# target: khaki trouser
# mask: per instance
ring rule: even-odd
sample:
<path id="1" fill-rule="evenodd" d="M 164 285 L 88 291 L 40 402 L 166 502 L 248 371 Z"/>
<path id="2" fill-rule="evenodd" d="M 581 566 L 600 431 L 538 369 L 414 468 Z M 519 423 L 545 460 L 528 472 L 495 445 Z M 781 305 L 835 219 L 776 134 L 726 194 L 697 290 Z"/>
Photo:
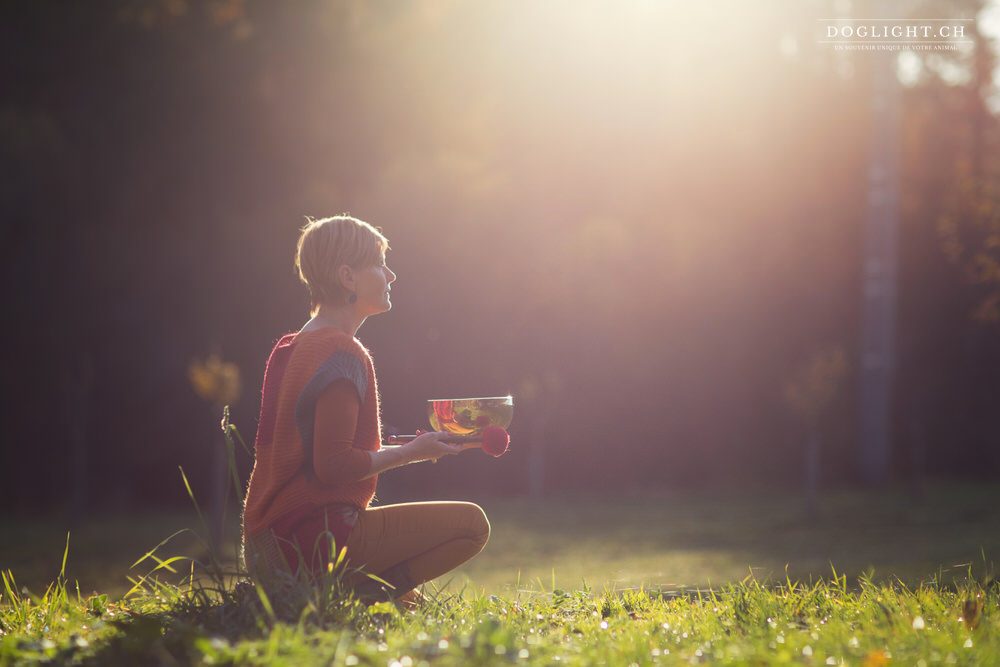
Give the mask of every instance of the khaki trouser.
<path id="1" fill-rule="evenodd" d="M 361 567 L 365 572 L 379 576 L 394 587 L 390 592 L 372 580 L 363 578 L 356 581 L 356 590 L 361 597 L 402 596 L 414 588 L 455 568 L 480 552 L 489 538 L 490 524 L 479 505 L 463 502 L 423 502 L 391 505 L 362 510 L 346 544 L 347 557 L 352 567 Z"/>

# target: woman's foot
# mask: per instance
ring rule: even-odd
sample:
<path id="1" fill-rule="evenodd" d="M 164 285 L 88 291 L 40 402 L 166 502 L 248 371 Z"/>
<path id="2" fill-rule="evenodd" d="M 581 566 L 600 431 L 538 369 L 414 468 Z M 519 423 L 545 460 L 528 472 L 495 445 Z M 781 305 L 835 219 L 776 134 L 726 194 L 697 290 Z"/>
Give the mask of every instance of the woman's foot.
<path id="1" fill-rule="evenodd" d="M 412 589 L 395 600 L 398 609 L 402 612 L 415 612 L 424 606 L 426 602 L 425 596 L 417 589 Z"/>

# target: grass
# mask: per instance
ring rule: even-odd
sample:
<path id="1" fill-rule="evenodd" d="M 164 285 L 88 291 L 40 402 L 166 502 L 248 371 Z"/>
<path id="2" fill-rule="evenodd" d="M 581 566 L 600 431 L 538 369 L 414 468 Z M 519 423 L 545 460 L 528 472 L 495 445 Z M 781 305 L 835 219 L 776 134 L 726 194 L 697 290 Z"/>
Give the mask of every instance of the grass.
<path id="1" fill-rule="evenodd" d="M 187 532 L 130 571 L 127 566 L 177 527 L 194 522 L 184 515 L 101 519 L 80 526 L 67 548 L 58 523 L 5 521 L 0 526 L 7 538 L 0 547 L 0 666 L 44 662 L 90 664 L 422 664 L 674 664 L 696 662 L 747 664 L 1000 664 L 1000 592 L 989 557 L 1000 545 L 1000 517 L 995 507 L 996 487 L 938 485 L 917 505 L 903 493 L 839 494 L 826 497 L 821 517 L 804 521 L 794 497 L 736 498 L 665 496 L 611 502 L 482 500 L 493 525 L 493 536 L 484 553 L 430 589 L 432 602 L 418 614 L 401 614 L 391 605 L 362 606 L 338 588 L 339 568 L 318 586 L 291 580 L 269 596 L 212 568 L 206 547 Z M 126 599 L 120 599 L 132 580 L 153 568 L 157 572 Z M 202 564 L 194 581 L 185 581 L 195 561 Z M 180 552 L 193 558 L 172 560 Z"/>
<path id="2" fill-rule="evenodd" d="M 62 577 L 39 598 L 18 593 L 8 575 L 4 580 L 5 605 L 0 608 L 0 665 L 44 662 L 86 664 L 303 664 L 371 665 L 564 664 L 694 664 L 713 661 L 734 664 L 886 665 L 891 664 L 1000 664 L 1000 586 L 991 578 L 944 585 L 934 579 L 912 589 L 899 582 L 876 584 L 864 577 L 852 588 L 845 577 L 833 572 L 826 580 L 805 584 L 790 581 L 768 586 L 750 577 L 715 591 L 668 595 L 641 590 L 593 595 L 591 590 L 552 590 L 508 596 L 439 593 L 420 613 L 401 613 L 388 603 L 365 608 L 342 594 L 327 595 L 323 607 L 315 589 L 290 588 L 283 607 L 247 584 L 222 590 L 154 585 L 126 602 L 112 603 L 101 597 L 84 598 L 70 593 Z"/>
<path id="3" fill-rule="evenodd" d="M 547 587 L 579 588 L 585 580 L 597 592 L 640 587 L 665 591 L 716 586 L 740 580 L 751 572 L 758 580 L 802 579 L 829 574 L 831 565 L 854 581 L 871 570 L 875 579 L 898 577 L 912 586 L 929 577 L 964 576 L 970 562 L 977 567 L 1000 552 L 1000 486 L 940 484 L 932 487 L 918 504 L 900 490 L 877 493 L 842 492 L 825 497 L 820 517 L 806 520 L 795 496 L 719 497 L 712 495 L 668 495 L 616 501 L 550 499 L 543 502 L 488 498 L 479 499 L 492 523 L 492 536 L 484 552 L 438 584 L 450 581 L 449 590 L 474 590 L 490 595 L 512 595 L 521 590 L 538 590 L 539 579 Z M 66 576 L 87 594 L 99 591 L 115 600 L 128 590 L 132 563 L 164 537 L 184 528 L 198 529 L 199 522 L 192 512 L 93 517 L 73 530 Z M 58 574 L 67 529 L 56 517 L 0 520 L 0 570 L 12 570 L 29 590 L 42 590 Z M 208 550 L 190 533 L 182 534 L 157 553 L 164 557 L 188 555 L 204 562 Z M 239 526 L 231 524 L 220 554 L 233 563 Z"/>
<path id="4" fill-rule="evenodd" d="M 760 580 L 784 579 L 786 572 L 798 580 L 830 572 L 831 564 L 854 580 L 873 569 L 876 577 L 897 577 L 914 584 L 940 570 L 961 576 L 969 563 L 982 563 L 985 555 L 1000 553 L 1000 490 L 997 486 L 940 484 L 930 488 L 919 502 L 898 489 L 879 493 L 843 492 L 826 497 L 819 517 L 806 519 L 797 498 L 784 495 L 757 497 L 732 497 L 677 495 L 608 502 L 595 500 L 551 501 L 539 504 L 522 501 L 483 501 L 494 530 L 485 552 L 458 571 L 458 579 L 491 593 L 510 593 L 518 571 L 522 582 L 541 579 L 550 586 L 553 569 L 559 586 L 575 586 L 585 579 L 599 591 L 642 587 L 660 590 L 701 587 L 740 580 L 750 572 Z"/>

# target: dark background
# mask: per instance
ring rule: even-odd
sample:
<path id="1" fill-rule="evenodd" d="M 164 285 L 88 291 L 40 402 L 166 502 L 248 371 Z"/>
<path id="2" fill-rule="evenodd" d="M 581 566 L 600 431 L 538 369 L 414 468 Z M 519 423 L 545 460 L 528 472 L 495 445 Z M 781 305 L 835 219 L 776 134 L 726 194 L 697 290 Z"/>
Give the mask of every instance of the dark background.
<path id="1" fill-rule="evenodd" d="M 662 489 L 798 488 L 808 422 L 787 392 L 818 358 L 844 359 L 827 381 L 819 415 L 824 485 L 858 484 L 857 379 L 872 53 L 835 51 L 815 39 L 816 20 L 842 10 L 836 3 L 723 3 L 679 9 L 671 3 L 136 1 L 0 2 L 0 183 L 3 295 L 0 506 L 11 513 L 188 504 L 177 468 L 182 465 L 199 496 L 208 493 L 219 414 L 189 386 L 188 365 L 213 353 L 240 368 L 244 387 L 232 420 L 252 444 L 264 364 L 274 341 L 308 319 L 308 299 L 291 268 L 295 241 L 306 218 L 349 212 L 383 229 L 392 243 L 393 310 L 366 323 L 358 335 L 376 359 L 385 422 L 408 432 L 426 425 L 426 398 L 514 395 L 511 453 L 495 461 L 476 453 L 383 476 L 382 500 L 529 492 L 530 466 L 540 469 L 543 493 L 633 494 Z M 899 303 L 891 483 L 933 477 L 1000 477 L 996 303 L 1000 236 L 993 48 L 981 2 L 914 4 L 911 15 L 979 18 L 965 26 L 976 42 L 971 51 L 908 54 L 903 61 Z M 252 460 L 239 456 L 244 481 Z"/>

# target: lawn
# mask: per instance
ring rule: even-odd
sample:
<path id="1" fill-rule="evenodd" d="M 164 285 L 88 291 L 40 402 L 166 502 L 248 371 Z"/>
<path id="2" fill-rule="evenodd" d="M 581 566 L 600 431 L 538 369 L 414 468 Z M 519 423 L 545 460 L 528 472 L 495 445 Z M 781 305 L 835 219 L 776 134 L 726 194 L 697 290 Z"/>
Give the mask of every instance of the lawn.
<path id="1" fill-rule="evenodd" d="M 831 565 L 853 578 L 873 568 L 876 577 L 896 577 L 914 583 L 937 572 L 939 568 L 964 570 L 968 563 L 981 565 L 1000 554 L 1000 487 L 942 485 L 934 487 L 918 502 L 903 492 L 843 493 L 827 498 L 818 517 L 806 520 L 796 497 L 728 498 L 669 496 L 611 503 L 594 501 L 511 502 L 483 503 L 492 521 L 493 535 L 483 554 L 458 571 L 472 584 L 490 592 L 509 591 L 519 570 L 521 582 L 541 580 L 549 585 L 554 569 L 558 586 L 577 587 L 584 579 L 595 589 L 702 587 L 740 580 L 751 572 L 759 579 L 785 579 L 786 571 L 795 579 L 830 575 Z"/>
<path id="2" fill-rule="evenodd" d="M 719 497 L 708 495 L 669 495 L 614 501 L 554 499 L 541 502 L 505 499 L 479 499 L 491 520 L 492 536 L 484 551 L 452 575 L 436 583 L 498 594 L 545 584 L 573 589 L 585 583 L 595 590 L 704 588 L 740 580 L 752 572 L 759 580 L 794 578 L 828 577 L 832 566 L 852 579 L 872 568 L 876 578 L 898 577 L 912 585 L 932 575 L 1000 560 L 1000 486 L 941 484 L 930 487 L 919 502 L 901 490 L 878 493 L 842 492 L 825 497 L 818 517 L 806 520 L 796 496 Z M 93 517 L 71 532 L 67 575 L 69 581 L 79 581 L 83 592 L 100 591 L 113 597 L 127 591 L 129 566 L 164 538 L 183 527 L 199 527 L 193 512 Z M 0 519 L 0 570 L 13 570 L 22 584 L 36 590 L 50 583 L 59 572 L 67 528 L 54 518 Z M 204 556 L 204 550 L 191 535 L 181 535 L 158 553 Z M 224 559 L 235 555 L 238 526 L 229 525 L 229 540 L 219 552 Z"/>
<path id="3" fill-rule="evenodd" d="M 83 523 L 71 535 L 64 587 L 44 588 L 59 575 L 66 533 L 56 520 L 3 520 L 0 569 L 12 571 L 17 584 L 0 593 L 0 665 L 38 661 L 169 664 L 173 662 L 418 665 L 423 664 L 636 664 L 693 662 L 837 664 L 1000 664 L 1000 593 L 993 564 L 1000 542 L 997 486 L 939 484 L 918 501 L 901 492 L 832 494 L 825 498 L 819 516 L 806 520 L 795 496 L 722 497 L 706 495 L 666 495 L 618 501 L 481 499 L 494 529 L 484 553 L 428 589 L 434 601 L 419 613 L 402 615 L 389 606 L 365 610 L 349 599 L 316 597 L 316 591 L 264 604 L 251 587 L 192 595 L 188 587 L 149 588 L 121 603 L 114 602 L 128 587 L 128 567 L 160 539 L 193 521 L 187 514 L 106 517 Z M 191 536 L 183 536 L 157 553 L 206 555 Z M 234 532 L 222 553 L 233 553 Z"/>

